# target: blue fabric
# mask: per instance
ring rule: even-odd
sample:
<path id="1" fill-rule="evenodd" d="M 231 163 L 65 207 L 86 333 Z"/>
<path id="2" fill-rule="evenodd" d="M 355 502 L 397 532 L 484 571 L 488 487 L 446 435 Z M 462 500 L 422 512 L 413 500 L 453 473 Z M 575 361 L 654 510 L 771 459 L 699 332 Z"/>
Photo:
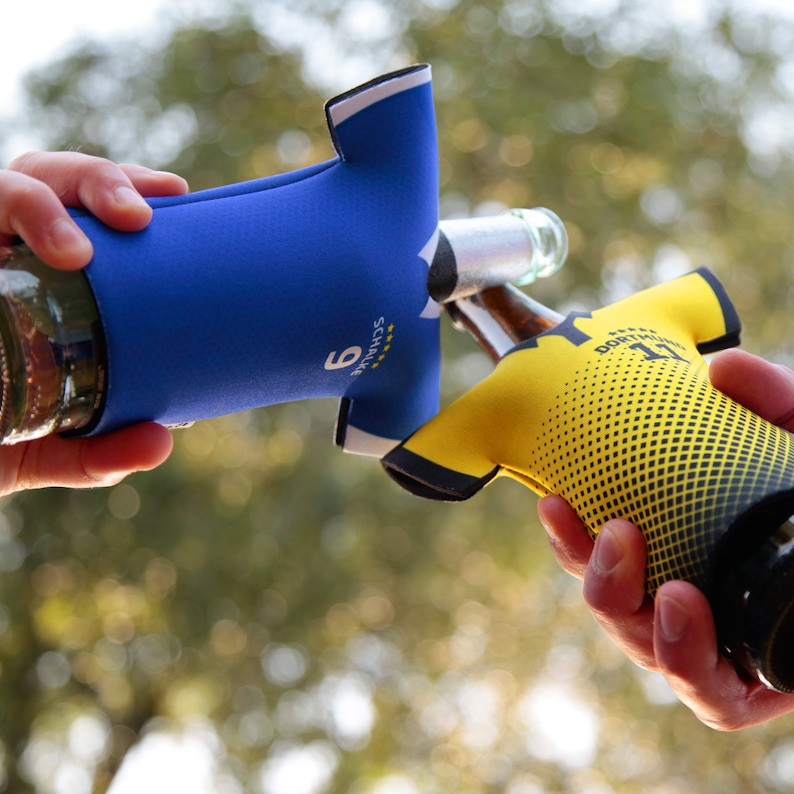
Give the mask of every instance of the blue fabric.
<path id="1" fill-rule="evenodd" d="M 115 232 L 84 212 L 75 216 L 94 244 L 95 255 L 86 272 L 98 304 L 108 351 L 108 386 L 105 410 L 94 432 L 103 432 L 142 420 L 179 424 L 275 403 L 319 397 L 343 397 L 340 434 L 352 451 L 380 455 L 431 417 L 438 409 L 440 361 L 438 312 L 427 302 L 427 262 L 419 255 L 435 235 L 438 222 L 437 146 L 429 67 L 421 66 L 388 75 L 329 102 L 326 109 L 337 158 L 288 174 L 177 197 L 151 200 L 155 215 L 147 230 L 132 234 Z M 364 441 L 351 440 L 359 430 Z"/>

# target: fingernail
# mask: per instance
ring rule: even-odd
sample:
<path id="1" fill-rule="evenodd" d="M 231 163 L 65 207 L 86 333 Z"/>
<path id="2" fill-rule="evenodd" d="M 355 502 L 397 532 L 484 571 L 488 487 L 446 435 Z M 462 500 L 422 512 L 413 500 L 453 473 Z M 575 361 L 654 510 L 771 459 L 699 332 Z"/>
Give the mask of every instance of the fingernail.
<path id="1" fill-rule="evenodd" d="M 686 630 L 690 620 L 689 612 L 676 600 L 669 596 L 662 595 L 658 597 L 658 609 L 661 632 L 666 640 L 670 642 L 674 642 L 680 640 Z"/>
<path id="2" fill-rule="evenodd" d="M 66 218 L 59 218 L 52 223 L 49 230 L 50 238 L 53 246 L 61 252 L 74 251 L 78 251 L 88 247 L 90 243 L 81 230 L 75 226 L 73 222 Z"/>
<path id="3" fill-rule="evenodd" d="M 603 575 L 608 574 L 614 570 L 622 560 L 624 556 L 624 550 L 613 530 L 607 524 L 600 532 L 597 538 L 593 554 L 593 563 L 596 570 Z"/>
<path id="4" fill-rule="evenodd" d="M 114 199 L 117 205 L 129 207 L 148 207 L 148 205 L 142 197 L 136 191 L 125 185 L 119 185 L 114 190 Z"/>

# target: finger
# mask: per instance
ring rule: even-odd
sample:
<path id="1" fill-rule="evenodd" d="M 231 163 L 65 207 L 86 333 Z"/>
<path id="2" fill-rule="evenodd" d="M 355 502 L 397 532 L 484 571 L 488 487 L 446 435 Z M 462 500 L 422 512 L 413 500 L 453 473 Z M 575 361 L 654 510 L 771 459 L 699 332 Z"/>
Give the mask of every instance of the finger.
<path id="1" fill-rule="evenodd" d="M 76 152 L 35 152 L 22 155 L 12 162 L 8 169 L 19 171 L 50 185 L 65 206 L 74 208 L 83 207 L 112 227 L 124 231 L 136 231 L 145 227 L 151 219 L 151 209 L 135 188 L 124 170 L 109 160 Z"/>
<path id="2" fill-rule="evenodd" d="M 50 436 L 3 449 L 0 470 L 2 474 L 2 487 L 0 491 L 3 495 L 21 490 L 57 486 L 80 488 L 113 485 L 132 472 L 150 470 L 165 461 L 172 449 L 173 442 L 170 431 L 154 423 L 143 423 L 101 436 L 82 439 L 67 439 L 57 436 Z"/>
<path id="3" fill-rule="evenodd" d="M 123 170 L 136 190 L 143 196 L 150 197 L 156 197 L 182 195 L 188 192 L 188 184 L 186 180 L 179 176 L 170 172 L 156 171 L 135 164 L 122 164 L 118 166 Z"/>
<path id="4" fill-rule="evenodd" d="M 584 597 L 598 623 L 629 658 L 642 667 L 652 670 L 656 669 L 653 642 L 653 604 L 646 592 L 646 542 L 640 531 L 632 524 L 623 520 L 613 520 L 606 523 L 597 537 L 593 553 L 584 578 Z"/>
<path id="5" fill-rule="evenodd" d="M 2 244 L 10 244 L 14 236 L 21 237 L 42 260 L 53 266 L 69 269 L 82 267 L 89 262 L 92 254 L 92 244 L 69 216 L 55 193 L 43 182 L 24 174 L 6 170 L 0 173 L 0 232 Z"/>
<path id="6" fill-rule="evenodd" d="M 553 494 L 542 498 L 537 505 L 539 518 L 548 535 L 552 550 L 559 564 L 564 570 L 580 579 L 584 578 L 586 568 L 593 550 L 593 542 L 578 516 L 564 499 Z"/>
<path id="7" fill-rule="evenodd" d="M 733 663 L 720 653 L 711 608 L 705 595 L 695 585 L 682 581 L 665 583 L 658 591 L 655 604 L 655 627 L 654 644 L 656 661 L 677 696 L 706 724 L 718 730 L 736 730 L 767 721 L 794 709 L 794 696 L 774 692 L 758 681 L 739 675 Z"/>
<path id="8" fill-rule="evenodd" d="M 173 447 L 173 438 L 170 431 L 157 423 L 147 422 L 119 430 L 109 434 L 82 440 L 81 464 L 83 468 L 93 479 L 117 481 L 133 471 L 148 471 L 162 464 L 169 456 Z"/>
<path id="9" fill-rule="evenodd" d="M 712 360 L 709 371 L 710 378 L 714 387 L 769 421 L 790 431 L 794 431 L 794 373 L 784 366 L 773 364 L 739 349 L 731 349 L 721 353 Z"/>

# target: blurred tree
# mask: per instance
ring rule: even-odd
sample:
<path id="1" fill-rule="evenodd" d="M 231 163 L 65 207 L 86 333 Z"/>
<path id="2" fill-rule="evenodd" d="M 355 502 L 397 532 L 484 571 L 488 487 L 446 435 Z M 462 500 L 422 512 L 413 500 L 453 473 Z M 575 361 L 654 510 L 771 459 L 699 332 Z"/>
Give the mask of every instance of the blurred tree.
<path id="1" fill-rule="evenodd" d="M 301 78 L 301 55 L 284 49 L 255 30 L 249 17 L 232 18 L 219 29 L 177 28 L 169 44 L 153 53 L 138 46 L 87 45 L 66 60 L 30 78 L 28 86 L 38 128 L 50 138 L 54 146 L 78 148 L 88 153 L 165 165 L 190 175 L 193 189 L 263 176 L 330 156 L 330 144 L 323 137 L 324 116 L 319 110 L 324 98 Z"/>
<path id="2" fill-rule="evenodd" d="M 177 448 L 168 465 L 106 491 L 29 493 L 4 502 L 0 526 L 0 727 L 8 792 L 104 792 L 132 744 L 162 731 L 204 726 L 218 767 L 208 790 L 236 792 L 510 792 L 743 792 L 791 790 L 791 719 L 733 736 L 714 734 L 672 701 L 661 681 L 632 667 L 594 628 L 574 583 L 554 568 L 528 491 L 500 481 L 468 505 L 445 506 L 412 500 L 383 476 L 375 462 L 341 455 L 330 443 L 336 406 L 320 401 L 278 407 L 207 422 L 177 433 Z M 29 79 L 29 121 L 57 148 L 69 147 L 180 171 L 195 189 L 295 168 L 331 156 L 321 105 L 329 86 L 356 70 L 356 82 L 415 59 L 433 63 L 441 152 L 442 208 L 445 216 L 492 211 L 511 205 L 549 205 L 569 223 L 573 254 L 563 273 L 532 291 L 557 307 L 600 304 L 704 262 L 719 272 L 740 308 L 755 348 L 785 358 L 781 332 L 789 289 L 791 167 L 782 138 L 757 134 L 786 65 L 784 28 L 723 9 L 690 34 L 649 26 L 635 4 L 619 4 L 598 18 L 559 2 L 323 2 L 269 0 L 207 26 L 181 25 L 161 49 L 92 44 Z M 446 400 L 480 378 L 489 365 L 464 337 L 444 328 Z"/>

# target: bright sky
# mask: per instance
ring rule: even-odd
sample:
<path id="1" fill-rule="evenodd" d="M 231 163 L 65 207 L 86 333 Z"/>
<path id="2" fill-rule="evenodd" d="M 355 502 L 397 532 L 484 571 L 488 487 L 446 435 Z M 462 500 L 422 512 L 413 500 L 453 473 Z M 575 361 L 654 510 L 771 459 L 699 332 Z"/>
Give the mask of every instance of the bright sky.
<path id="1" fill-rule="evenodd" d="M 0 167 L 25 150 L 36 147 L 35 141 L 14 137 L 15 119 L 19 112 L 21 97 L 21 79 L 29 70 L 46 64 L 69 51 L 70 46 L 77 40 L 99 37 L 103 39 L 156 29 L 156 20 L 165 4 L 165 0 L 137 0 L 127 3 L 109 2 L 105 0 L 22 0 L 5 4 L 3 11 L 3 65 L 0 71 L 0 120 L 10 138 L 6 146 L 0 149 Z"/>
<path id="2" fill-rule="evenodd" d="M 154 37 L 166 27 L 161 21 L 173 15 L 187 14 L 198 16 L 221 4 L 212 0 L 137 0 L 121 3 L 104 0 L 15 0 L 5 4 L 2 15 L 3 25 L 3 66 L 0 72 L 0 119 L 8 116 L 19 100 L 19 81 L 23 74 L 31 68 L 48 63 L 67 50 L 76 39 L 94 37 L 107 38 L 119 35 L 127 36 L 140 33 L 145 37 Z M 790 0 L 754 0 L 751 8 L 757 12 L 792 13 L 794 6 Z M 688 13 L 715 5 L 715 0 L 670 0 L 666 5 L 668 14 L 676 16 L 675 9 L 689 9 Z M 615 6 L 615 0 L 574 0 L 578 12 L 589 10 L 594 13 Z M 728 5 L 735 4 L 747 9 L 745 0 L 722 0 Z M 557 0 L 562 9 L 570 5 L 569 0 Z"/>
<path id="3" fill-rule="evenodd" d="M 162 27 L 157 20 L 163 18 L 163 10 L 167 8 L 169 15 L 175 11 L 195 11 L 212 7 L 212 0 L 138 0 L 126 3 L 109 2 L 105 0 L 14 0 L 3 9 L 3 66 L 0 75 L 0 105 L 4 115 L 10 104 L 17 102 L 19 79 L 29 68 L 47 63 L 64 51 L 73 40 L 83 37 L 125 35 L 140 32 L 145 35 L 156 34 Z M 757 11 L 772 11 L 778 13 L 791 13 L 794 7 L 790 0 L 755 0 L 751 7 Z M 577 9 L 596 9 L 614 6 L 614 0 L 576 0 Z M 671 5 L 692 8 L 713 6 L 713 0 L 672 0 Z M 561 6 L 567 6 L 566 0 L 558 0 Z"/>
<path id="4" fill-rule="evenodd" d="M 3 45 L 3 64 L 0 70 L 0 121 L 8 130 L 18 110 L 21 96 L 20 81 L 24 74 L 34 68 L 44 65 L 69 52 L 77 41 L 96 38 L 104 41 L 135 36 L 154 41 L 170 27 L 167 21 L 182 14 L 199 15 L 213 6 L 213 0 L 135 0 L 123 3 L 98 0 L 15 0 L 4 4 L 2 13 Z M 7 151 L 0 151 L 0 166 L 8 158 L 21 152 L 13 140 Z"/>
<path id="5" fill-rule="evenodd" d="M 111 36 L 117 34 L 132 34 L 138 31 L 156 30 L 158 11 L 167 6 L 165 0 L 137 0 L 127 3 L 117 3 L 104 0 L 71 0 L 64 2 L 57 0 L 24 0 L 7 4 L 3 11 L 3 67 L 0 73 L 0 105 L 4 110 L 18 101 L 17 90 L 21 76 L 30 68 L 45 64 L 64 52 L 72 39 Z"/>
<path id="6" fill-rule="evenodd" d="M 104 0 L 13 0 L 3 10 L 3 65 L 0 71 L 0 120 L 9 117 L 18 104 L 20 78 L 30 69 L 47 63 L 66 52 L 77 39 L 95 37 L 106 39 L 121 35 L 125 37 L 140 33 L 144 37 L 155 37 L 169 26 L 162 21 L 181 14 L 199 16 L 221 3 L 210 0 L 137 0 L 121 3 Z M 753 0 L 752 9 L 757 12 L 792 13 L 794 6 L 790 0 Z M 715 0 L 668 0 L 666 13 L 676 16 L 675 9 L 689 9 L 688 14 L 715 5 Z M 615 6 L 615 0 L 575 0 L 576 10 L 596 12 Z M 745 0 L 724 0 L 727 6 L 733 2 L 747 10 Z M 569 0 L 557 0 L 562 9 L 570 5 Z"/>

